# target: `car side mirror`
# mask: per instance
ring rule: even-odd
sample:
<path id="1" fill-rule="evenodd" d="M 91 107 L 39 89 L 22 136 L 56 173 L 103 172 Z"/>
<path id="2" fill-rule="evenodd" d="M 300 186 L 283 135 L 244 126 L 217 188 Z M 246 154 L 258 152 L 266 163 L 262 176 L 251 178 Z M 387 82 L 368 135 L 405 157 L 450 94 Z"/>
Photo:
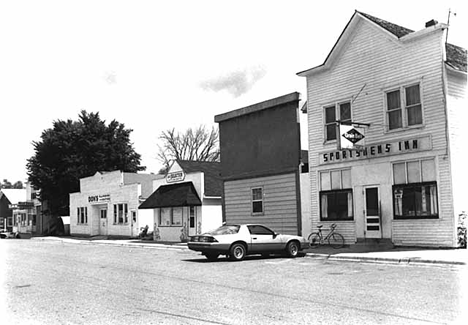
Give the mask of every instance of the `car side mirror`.
<path id="1" fill-rule="evenodd" d="M 273 235 L 273 238 L 276 238 L 279 234 L 275 232 Z"/>

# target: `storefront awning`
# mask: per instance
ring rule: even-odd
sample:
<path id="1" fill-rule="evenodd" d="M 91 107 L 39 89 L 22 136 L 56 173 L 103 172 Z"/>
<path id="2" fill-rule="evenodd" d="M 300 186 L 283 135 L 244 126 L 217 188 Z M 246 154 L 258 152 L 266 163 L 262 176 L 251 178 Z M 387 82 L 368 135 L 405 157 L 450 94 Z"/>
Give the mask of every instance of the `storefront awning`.
<path id="1" fill-rule="evenodd" d="M 139 209 L 150 209 L 168 207 L 197 206 L 203 205 L 192 182 L 185 182 L 161 186 L 146 199 L 139 207 Z"/>

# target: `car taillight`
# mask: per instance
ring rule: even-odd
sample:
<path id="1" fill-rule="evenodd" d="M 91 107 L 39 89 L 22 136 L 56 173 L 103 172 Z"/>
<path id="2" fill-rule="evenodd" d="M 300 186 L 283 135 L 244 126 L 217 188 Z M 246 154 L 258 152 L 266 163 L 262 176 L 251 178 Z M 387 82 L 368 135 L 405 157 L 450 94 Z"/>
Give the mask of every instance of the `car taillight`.
<path id="1" fill-rule="evenodd" d="M 203 236 L 199 238 L 199 241 L 202 242 L 217 242 L 217 240 L 213 237 Z"/>
<path id="2" fill-rule="evenodd" d="M 191 236 L 189 239 L 189 241 L 194 242 L 218 242 L 214 237 L 208 236 Z"/>

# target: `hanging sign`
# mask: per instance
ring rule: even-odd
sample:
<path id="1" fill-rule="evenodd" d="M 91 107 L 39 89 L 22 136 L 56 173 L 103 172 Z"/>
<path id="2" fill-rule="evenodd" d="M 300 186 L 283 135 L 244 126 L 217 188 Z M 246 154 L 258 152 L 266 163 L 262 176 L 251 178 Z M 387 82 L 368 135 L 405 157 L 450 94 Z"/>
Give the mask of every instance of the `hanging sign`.
<path id="1" fill-rule="evenodd" d="M 364 142 L 365 134 L 364 136 L 365 131 L 364 127 L 358 126 L 349 125 L 339 123 L 339 149 L 355 149 L 359 147 L 363 147 L 365 144 L 365 140 Z"/>

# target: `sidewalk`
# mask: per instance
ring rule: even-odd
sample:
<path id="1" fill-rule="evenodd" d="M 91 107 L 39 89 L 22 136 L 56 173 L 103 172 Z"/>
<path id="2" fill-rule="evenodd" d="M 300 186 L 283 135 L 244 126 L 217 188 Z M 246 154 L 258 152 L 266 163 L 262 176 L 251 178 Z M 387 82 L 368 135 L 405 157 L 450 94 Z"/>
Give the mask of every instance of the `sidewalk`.
<path id="1" fill-rule="evenodd" d="M 446 249 L 411 247 L 380 247 L 360 245 L 350 245 L 340 249 L 335 249 L 326 246 L 320 247 L 314 249 L 308 248 L 303 251 L 307 257 L 312 258 L 334 260 L 340 260 L 375 263 L 404 264 L 421 264 L 444 265 L 468 265 L 468 249 Z M 130 239 L 111 239 L 89 238 L 65 237 L 49 237 L 32 237 L 31 240 L 51 240 L 81 244 L 95 244 L 119 246 L 125 246 L 161 249 L 188 250 L 187 243 L 161 242 L 156 242 L 148 240 Z"/>

